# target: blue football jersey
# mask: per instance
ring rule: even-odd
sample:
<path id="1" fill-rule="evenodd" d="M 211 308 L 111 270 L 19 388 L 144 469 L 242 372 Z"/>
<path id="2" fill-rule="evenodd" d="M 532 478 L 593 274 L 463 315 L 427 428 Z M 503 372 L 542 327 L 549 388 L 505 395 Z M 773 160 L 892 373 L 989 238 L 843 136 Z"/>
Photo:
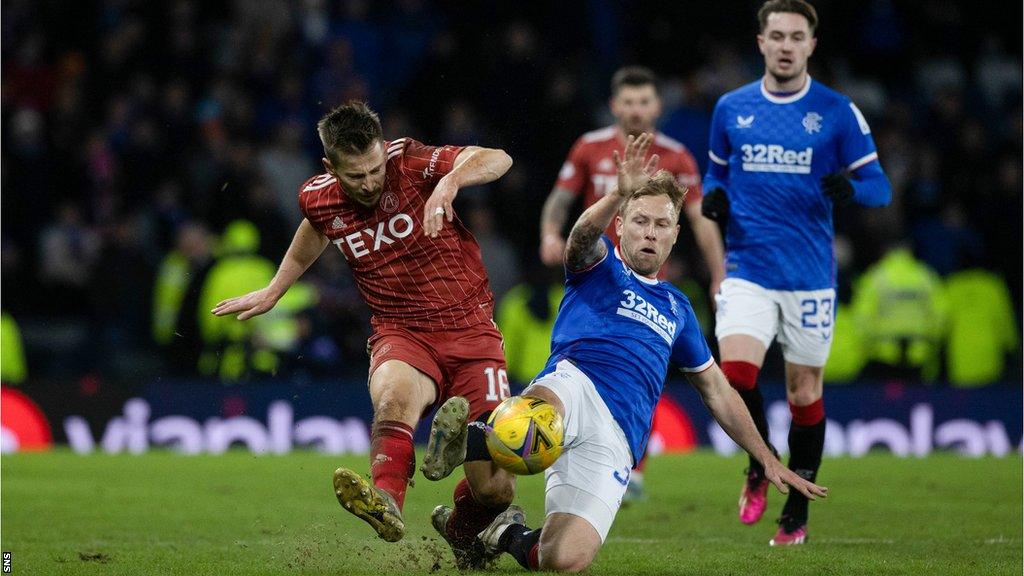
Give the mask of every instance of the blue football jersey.
<path id="1" fill-rule="evenodd" d="M 584 272 L 567 272 L 566 289 L 553 327 L 551 355 L 540 377 L 552 371 L 560 360 L 569 359 L 592 380 L 598 392 L 628 440 L 635 461 L 642 456 L 646 447 L 655 406 L 659 398 L 670 361 L 684 371 L 699 372 L 711 366 L 713 358 L 686 295 L 669 283 L 637 275 L 622 261 L 617 250 L 607 237 L 601 237 L 609 252 L 604 259 Z"/>
<path id="2" fill-rule="evenodd" d="M 710 167 L 704 190 L 722 185 L 731 203 L 726 239 L 726 276 L 744 279 L 774 290 L 817 290 L 835 286 L 832 201 L 822 193 L 821 177 L 844 170 L 853 171 L 878 159 L 868 123 L 850 99 L 808 78 L 805 88 L 784 98 L 768 93 L 760 80 L 723 95 L 714 109 L 709 145 Z"/>

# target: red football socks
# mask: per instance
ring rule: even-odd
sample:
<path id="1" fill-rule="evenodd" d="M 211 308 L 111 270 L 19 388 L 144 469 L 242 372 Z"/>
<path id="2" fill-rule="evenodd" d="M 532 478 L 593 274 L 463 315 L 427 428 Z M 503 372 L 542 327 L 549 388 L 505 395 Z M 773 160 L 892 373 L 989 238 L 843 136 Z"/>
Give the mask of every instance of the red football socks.
<path id="1" fill-rule="evenodd" d="M 792 417 L 792 421 L 794 425 L 807 427 L 816 425 L 823 420 L 825 416 L 823 401 L 824 399 L 820 398 L 810 404 L 805 406 L 798 406 L 791 403 L 789 405 Z"/>
<path id="2" fill-rule="evenodd" d="M 457 548 L 469 548 L 473 543 L 477 535 L 489 525 L 505 508 L 488 508 L 477 502 L 472 493 L 467 479 L 463 478 L 457 485 L 454 491 L 454 507 L 446 526 L 447 536 Z"/>
<path id="3" fill-rule="evenodd" d="M 754 389 L 756 385 L 759 371 L 759 367 L 751 363 L 740 361 L 723 361 L 721 364 L 722 371 L 733 388 L 741 392 Z"/>
<path id="4" fill-rule="evenodd" d="M 529 569 L 535 571 L 540 570 L 539 561 L 539 541 L 531 547 L 528 555 L 528 559 Z"/>
<path id="5" fill-rule="evenodd" d="M 370 451 L 371 463 L 371 475 L 374 485 L 392 496 L 400 509 L 402 509 L 408 483 L 415 470 L 415 457 L 413 441 L 413 428 L 399 421 L 387 420 L 373 423 Z"/>

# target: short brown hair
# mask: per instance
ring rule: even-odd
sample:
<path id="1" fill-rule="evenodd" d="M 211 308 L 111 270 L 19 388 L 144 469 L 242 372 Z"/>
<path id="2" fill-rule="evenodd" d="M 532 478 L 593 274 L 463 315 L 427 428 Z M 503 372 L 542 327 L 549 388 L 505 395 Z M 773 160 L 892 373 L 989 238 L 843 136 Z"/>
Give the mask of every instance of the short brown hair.
<path id="1" fill-rule="evenodd" d="M 620 215 L 625 215 L 628 205 L 635 199 L 645 196 L 654 196 L 663 195 L 668 196 L 674 207 L 677 219 L 682 208 L 686 196 L 689 190 L 678 182 L 673 174 L 665 170 L 660 170 L 645 184 L 630 195 L 620 208 Z"/>
<path id="2" fill-rule="evenodd" d="M 338 152 L 359 154 L 364 152 L 376 141 L 382 139 L 382 128 L 378 115 L 363 102 L 359 101 L 352 101 L 333 109 L 321 118 L 317 125 L 317 130 L 324 147 L 325 154 L 333 162 Z"/>
<path id="3" fill-rule="evenodd" d="M 657 91 L 657 78 L 653 71 L 648 68 L 640 66 L 626 66 L 616 71 L 612 77 L 611 82 L 611 92 L 613 96 L 617 94 L 620 88 L 624 86 L 631 86 L 635 87 L 647 85 L 653 85 Z"/>
<path id="4" fill-rule="evenodd" d="M 814 34 L 818 21 L 817 13 L 814 7 L 804 0 L 767 0 L 758 11 L 759 31 L 763 32 L 766 28 L 768 16 L 773 13 L 793 13 L 801 15 L 807 19 L 811 33 Z"/>

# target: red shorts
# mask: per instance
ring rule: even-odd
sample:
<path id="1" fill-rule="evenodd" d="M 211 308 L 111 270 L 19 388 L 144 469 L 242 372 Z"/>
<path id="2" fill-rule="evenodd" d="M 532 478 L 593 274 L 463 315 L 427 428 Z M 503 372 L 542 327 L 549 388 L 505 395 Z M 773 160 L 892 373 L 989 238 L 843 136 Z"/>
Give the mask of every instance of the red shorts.
<path id="1" fill-rule="evenodd" d="M 464 329 L 444 331 L 422 331 L 405 328 L 386 328 L 375 332 L 367 342 L 370 353 L 370 376 L 386 360 L 398 360 L 406 363 L 427 375 L 434 381 L 438 393 L 435 408 L 452 396 L 464 396 L 470 404 L 470 420 L 474 420 L 484 413 L 495 408 L 502 400 L 510 396 L 502 336 L 492 322 Z"/>

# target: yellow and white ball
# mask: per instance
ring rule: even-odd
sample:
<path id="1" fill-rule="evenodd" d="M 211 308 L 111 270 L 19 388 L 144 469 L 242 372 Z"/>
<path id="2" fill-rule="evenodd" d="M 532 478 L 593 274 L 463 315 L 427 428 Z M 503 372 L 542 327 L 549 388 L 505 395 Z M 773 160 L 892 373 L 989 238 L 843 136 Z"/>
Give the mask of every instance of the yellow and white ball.
<path id="1" fill-rule="evenodd" d="M 562 417 L 552 405 L 541 398 L 526 396 L 514 396 L 503 401 L 490 415 L 487 424 L 490 429 L 486 437 L 486 444 L 493 460 L 498 466 L 518 475 L 529 475 L 539 473 L 553 464 L 562 453 L 564 434 Z"/>

